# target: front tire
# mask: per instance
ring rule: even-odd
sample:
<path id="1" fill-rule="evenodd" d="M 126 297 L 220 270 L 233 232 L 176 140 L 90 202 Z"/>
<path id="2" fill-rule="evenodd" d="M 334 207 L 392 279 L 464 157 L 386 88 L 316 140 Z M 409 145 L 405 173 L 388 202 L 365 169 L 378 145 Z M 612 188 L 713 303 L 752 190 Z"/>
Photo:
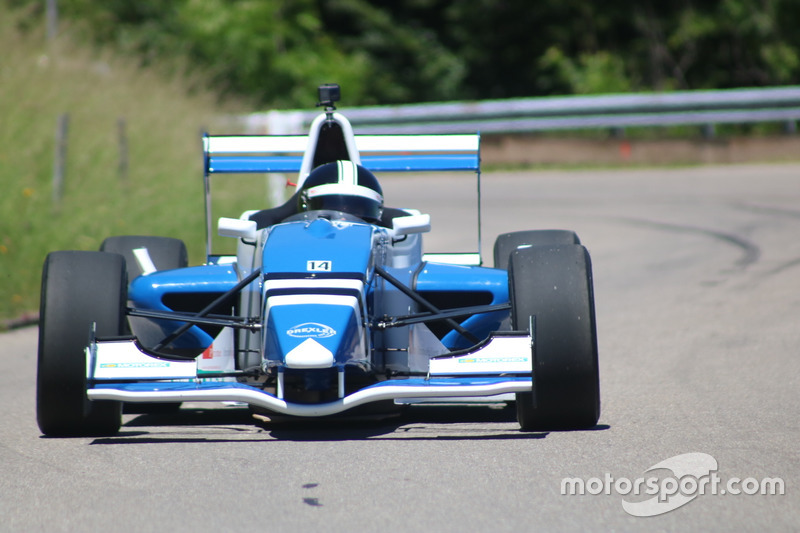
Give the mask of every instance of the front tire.
<path id="1" fill-rule="evenodd" d="M 126 266 L 128 280 L 130 281 L 141 275 L 143 271 L 134 253 L 134 249 L 146 248 L 153 264 L 158 271 L 188 267 L 188 253 L 185 244 L 182 240 L 174 238 L 155 236 L 125 235 L 108 237 L 101 244 L 100 251 L 120 254 L 124 257 Z M 123 407 L 126 414 L 152 414 L 177 412 L 181 406 L 180 402 L 158 403 L 125 403 Z M 131 326 L 125 323 L 125 333 L 131 333 Z"/>
<path id="2" fill-rule="evenodd" d="M 121 403 L 113 401 L 88 401 L 86 393 L 86 365 L 85 350 L 89 342 L 91 326 L 96 323 L 96 336 L 118 336 L 123 330 L 127 292 L 127 279 L 124 260 L 120 255 L 98 252 L 74 251 L 51 252 L 44 262 L 41 296 L 37 378 L 37 422 L 42 433 L 49 436 L 94 436 L 115 434 L 121 426 Z"/>
<path id="3" fill-rule="evenodd" d="M 510 254 L 509 269 L 509 290 L 512 307 L 512 326 L 517 330 L 528 330 L 531 316 L 535 317 L 533 372 L 534 393 L 518 393 L 516 399 L 517 417 L 523 431 L 586 429 L 596 425 L 600 412 L 599 377 L 592 274 L 589 254 L 583 246 L 575 244 L 554 246 L 534 246 L 518 249 Z"/>

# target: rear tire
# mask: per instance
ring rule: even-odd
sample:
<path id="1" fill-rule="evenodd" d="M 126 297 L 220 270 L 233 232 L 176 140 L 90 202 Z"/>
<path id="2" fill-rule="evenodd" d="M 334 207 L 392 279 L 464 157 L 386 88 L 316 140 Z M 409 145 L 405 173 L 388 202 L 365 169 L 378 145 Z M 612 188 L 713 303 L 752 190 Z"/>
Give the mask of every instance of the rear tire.
<path id="1" fill-rule="evenodd" d="M 557 246 L 536 246 L 518 249 L 510 254 L 509 269 L 509 291 L 512 307 L 512 327 L 517 330 L 528 330 L 531 315 L 535 317 L 533 372 L 534 393 L 518 393 L 516 397 L 517 418 L 524 431 L 585 429 L 596 425 L 600 412 L 599 377 L 592 275 L 590 258 L 586 249 L 581 245 L 570 244 Z"/>
<path id="2" fill-rule="evenodd" d="M 510 254 L 520 246 L 529 245 L 529 246 L 546 245 L 561 245 L 580 244 L 580 240 L 575 232 L 570 230 L 563 230 L 550 229 L 546 230 L 535 230 L 511 232 L 499 235 L 496 240 L 494 246 L 494 264 L 496 268 L 507 270 Z"/>
<path id="3" fill-rule="evenodd" d="M 119 254 L 78 251 L 51 252 L 44 262 L 41 296 L 37 380 L 37 419 L 40 430 L 47 436 L 94 436 L 115 434 L 121 426 L 121 403 L 113 401 L 88 401 L 86 393 L 86 374 L 85 351 L 89 341 L 91 324 L 96 323 L 96 336 L 117 336 L 122 332 L 127 298 L 127 281 L 124 260 Z"/>
<path id="4" fill-rule="evenodd" d="M 133 252 L 134 249 L 146 248 L 155 267 L 159 270 L 169 270 L 188 266 L 188 255 L 186 246 L 182 240 L 173 238 L 152 236 L 113 236 L 104 240 L 100 247 L 101 251 L 121 254 L 125 259 L 128 279 L 132 280 L 142 274 L 142 270 Z"/>

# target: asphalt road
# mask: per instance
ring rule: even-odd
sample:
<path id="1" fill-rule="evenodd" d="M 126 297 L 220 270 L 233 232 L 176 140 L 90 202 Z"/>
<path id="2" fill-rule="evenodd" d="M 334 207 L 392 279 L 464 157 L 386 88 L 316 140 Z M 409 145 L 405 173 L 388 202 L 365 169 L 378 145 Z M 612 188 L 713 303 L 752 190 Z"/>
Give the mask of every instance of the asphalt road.
<path id="1" fill-rule="evenodd" d="M 596 429 L 576 432 L 521 433 L 510 409 L 484 407 L 417 407 L 398 419 L 376 423 L 257 427 L 242 410 L 229 408 L 217 413 L 189 404 L 177 415 L 127 415 L 120 435 L 112 438 L 51 439 L 40 437 L 34 414 L 36 328 L 0 335 L 0 530 L 9 531 L 403 531 L 649 530 L 774 531 L 800 530 L 800 234 L 800 165 L 608 171 L 487 173 L 483 182 L 483 249 L 490 264 L 493 239 L 499 232 L 539 228 L 576 229 L 593 257 L 601 365 L 602 415 Z M 476 244 L 464 227 L 474 225 L 474 182 L 468 178 L 412 178 L 396 176 L 383 179 L 388 204 L 431 210 L 435 220 L 427 250 L 468 250 Z M 690 452 L 713 458 L 724 495 L 708 487 L 703 495 L 680 469 L 645 471 L 662 462 Z M 656 478 L 663 501 L 656 516 L 636 517 L 623 510 L 622 501 L 642 502 L 653 494 L 634 494 L 624 482 Z M 782 480 L 785 495 L 748 495 L 766 478 Z M 561 494 L 565 477 L 585 482 L 584 495 Z M 685 505 L 663 513 L 680 495 L 666 498 L 672 482 L 680 482 Z M 745 489 L 736 495 L 724 487 Z"/>

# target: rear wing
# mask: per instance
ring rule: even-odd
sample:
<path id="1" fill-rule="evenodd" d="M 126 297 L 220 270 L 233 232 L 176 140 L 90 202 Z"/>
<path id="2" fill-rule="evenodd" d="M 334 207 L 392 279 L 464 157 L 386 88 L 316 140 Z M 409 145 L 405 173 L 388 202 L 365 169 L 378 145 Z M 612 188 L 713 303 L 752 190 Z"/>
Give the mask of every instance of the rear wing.
<path id="1" fill-rule="evenodd" d="M 354 161 L 374 172 L 415 171 L 480 171 L 480 134 L 444 134 L 440 135 L 354 135 L 354 143 L 360 161 Z M 249 135 L 245 136 L 204 136 L 205 174 L 226 173 L 288 173 L 302 171 L 304 156 L 308 151 L 308 137 L 304 135 L 268 136 Z"/>
<path id="2" fill-rule="evenodd" d="M 211 215 L 210 176 L 216 174 L 253 173 L 298 173 L 297 183 L 301 184 L 318 160 L 317 149 L 324 144 L 320 136 L 326 122 L 335 122 L 342 130 L 341 140 L 338 144 L 335 159 L 348 159 L 374 172 L 421 172 L 460 171 L 475 172 L 477 179 L 478 243 L 477 254 L 458 254 L 466 257 L 454 258 L 461 262 L 480 264 L 481 235 L 480 174 L 480 134 L 392 135 L 354 135 L 348 120 L 337 113 L 321 114 L 312 124 L 308 135 L 203 135 L 207 230 L 207 254 L 211 256 Z"/>

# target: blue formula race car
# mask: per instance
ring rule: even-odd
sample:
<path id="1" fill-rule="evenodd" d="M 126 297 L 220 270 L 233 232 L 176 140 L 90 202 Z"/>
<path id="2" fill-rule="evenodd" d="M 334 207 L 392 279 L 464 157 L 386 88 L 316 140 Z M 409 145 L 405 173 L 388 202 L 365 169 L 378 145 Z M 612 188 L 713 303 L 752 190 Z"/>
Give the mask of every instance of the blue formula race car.
<path id="1" fill-rule="evenodd" d="M 120 429 L 122 406 L 180 406 L 181 402 L 233 402 L 248 406 L 260 417 L 319 417 L 378 412 L 406 403 L 433 401 L 461 402 L 481 398 L 514 402 L 522 430 L 580 429 L 595 426 L 600 410 L 596 330 L 590 257 L 574 232 L 563 229 L 503 233 L 495 242 L 493 268 L 481 266 L 480 254 L 422 254 L 422 235 L 431 229 L 430 217 L 412 209 L 387 207 L 375 173 L 465 171 L 480 176 L 479 135 L 355 135 L 349 121 L 334 109 L 339 86 L 329 85 L 319 88 L 324 111 L 311 123 L 308 135 L 204 136 L 206 208 L 208 223 L 207 262 L 188 267 L 186 247 L 179 239 L 124 235 L 105 239 L 100 251 L 60 251 L 49 253 L 43 268 L 37 386 L 37 420 L 44 435 L 111 435 Z M 212 255 L 210 176 L 229 173 L 298 173 L 296 192 L 284 205 L 218 220 L 217 233 L 235 240 L 235 253 Z"/>

